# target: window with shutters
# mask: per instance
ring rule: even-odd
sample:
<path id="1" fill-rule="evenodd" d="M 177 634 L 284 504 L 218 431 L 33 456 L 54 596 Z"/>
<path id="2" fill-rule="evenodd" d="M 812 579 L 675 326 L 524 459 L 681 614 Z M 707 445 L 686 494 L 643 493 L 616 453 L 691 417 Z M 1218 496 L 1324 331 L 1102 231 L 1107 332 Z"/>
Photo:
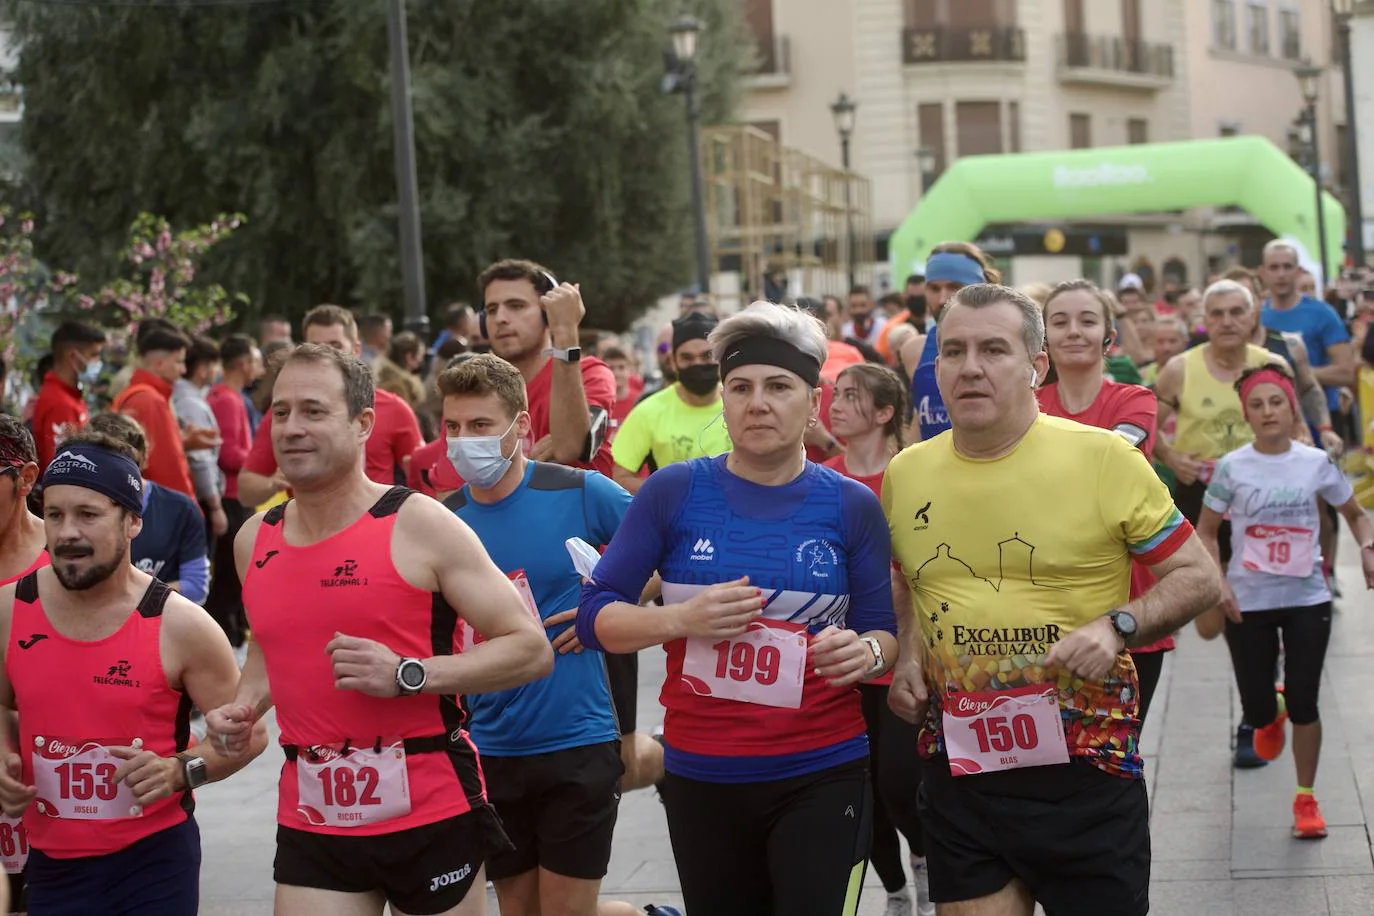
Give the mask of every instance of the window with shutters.
<path id="1" fill-rule="evenodd" d="M 1069 121 L 1070 149 L 1086 149 L 1092 147 L 1091 132 L 1091 120 L 1090 115 L 1082 113 L 1070 113 Z"/>
<path id="2" fill-rule="evenodd" d="M 957 136 L 956 141 L 958 155 L 1000 154 L 1005 151 L 1003 141 L 1000 102 L 957 102 L 955 107 Z"/>

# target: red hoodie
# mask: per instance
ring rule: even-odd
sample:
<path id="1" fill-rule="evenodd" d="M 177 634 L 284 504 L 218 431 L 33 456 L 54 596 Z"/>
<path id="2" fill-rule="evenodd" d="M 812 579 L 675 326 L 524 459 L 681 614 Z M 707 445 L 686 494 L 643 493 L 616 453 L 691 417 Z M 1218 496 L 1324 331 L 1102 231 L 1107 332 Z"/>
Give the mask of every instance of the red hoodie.
<path id="1" fill-rule="evenodd" d="M 131 416 L 143 426 L 148 438 L 148 458 L 144 478 L 185 494 L 195 500 L 196 496 L 182 442 L 181 431 L 171 406 L 172 385 L 157 375 L 140 368 L 133 373 L 129 386 L 114 400 L 113 409 Z"/>

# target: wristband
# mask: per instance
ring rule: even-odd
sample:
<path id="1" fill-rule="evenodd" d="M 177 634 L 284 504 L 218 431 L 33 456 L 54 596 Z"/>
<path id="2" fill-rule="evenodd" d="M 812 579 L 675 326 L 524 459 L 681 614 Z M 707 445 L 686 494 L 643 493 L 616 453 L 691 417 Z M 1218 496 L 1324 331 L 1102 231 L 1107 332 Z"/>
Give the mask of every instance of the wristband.
<path id="1" fill-rule="evenodd" d="M 1334 432 L 1334 427 L 1330 424 L 1326 424 L 1318 427 L 1317 428 L 1319 432 Z"/>

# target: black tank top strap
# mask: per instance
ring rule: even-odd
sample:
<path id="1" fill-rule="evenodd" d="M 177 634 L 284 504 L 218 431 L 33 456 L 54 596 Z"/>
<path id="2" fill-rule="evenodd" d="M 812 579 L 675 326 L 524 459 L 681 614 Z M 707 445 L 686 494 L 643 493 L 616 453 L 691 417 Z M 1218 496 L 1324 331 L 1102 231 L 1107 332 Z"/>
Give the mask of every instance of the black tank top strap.
<path id="1" fill-rule="evenodd" d="M 153 578 L 136 608 L 141 616 L 146 619 L 157 618 L 161 616 L 172 590 L 161 580 Z"/>
<path id="2" fill-rule="evenodd" d="M 384 518 L 398 512 L 404 501 L 418 491 L 402 486 L 393 486 L 379 499 L 369 511 L 370 515 L 375 518 Z"/>
<path id="3" fill-rule="evenodd" d="M 37 579 L 37 571 L 33 571 L 20 578 L 17 583 L 15 596 L 16 600 L 29 604 L 35 603 L 39 598 Z"/>
<path id="4" fill-rule="evenodd" d="M 433 736 L 406 738 L 401 741 L 407 755 L 411 755 L 446 751 L 462 741 L 462 729 L 456 729 L 452 732 Z M 292 744 L 281 744 L 285 758 L 293 763 L 302 755 L 311 756 L 311 748 Z M 376 752 L 380 752 L 382 747 L 382 738 L 376 737 L 370 746 Z M 367 747 L 367 744 L 355 744 L 350 740 L 346 740 L 343 747 Z"/>
<path id="5" fill-rule="evenodd" d="M 275 527 L 280 525 L 284 519 L 286 508 L 290 500 L 288 500 L 272 507 L 264 514 L 263 521 L 264 524 Z"/>

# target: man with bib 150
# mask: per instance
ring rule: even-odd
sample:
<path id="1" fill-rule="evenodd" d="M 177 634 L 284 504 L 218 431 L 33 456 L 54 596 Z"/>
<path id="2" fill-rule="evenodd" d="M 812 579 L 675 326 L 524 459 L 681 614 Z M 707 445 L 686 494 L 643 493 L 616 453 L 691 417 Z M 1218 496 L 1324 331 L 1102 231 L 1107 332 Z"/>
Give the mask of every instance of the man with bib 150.
<path id="1" fill-rule="evenodd" d="M 1033 389 L 1048 369 L 1043 319 L 1038 304 L 1006 287 L 982 283 L 961 289 L 940 315 L 937 377 L 953 433 L 912 447 L 891 460 L 882 493 L 897 563 L 892 577 L 902 645 L 888 702 L 898 714 L 921 725 L 922 787 L 918 801 L 926 831 L 931 895 L 945 916 L 1030 916 L 1037 901 L 1056 916 L 1109 912 L 1137 916 L 1147 913 L 1150 859 L 1148 809 L 1139 754 L 1138 682 L 1127 647 L 1146 644 L 1179 627 L 1214 602 L 1219 592 L 1218 572 L 1143 456 L 1119 435 L 1040 414 Z M 1160 581 L 1147 594 L 1127 604 L 1131 557 L 1146 563 Z"/>

